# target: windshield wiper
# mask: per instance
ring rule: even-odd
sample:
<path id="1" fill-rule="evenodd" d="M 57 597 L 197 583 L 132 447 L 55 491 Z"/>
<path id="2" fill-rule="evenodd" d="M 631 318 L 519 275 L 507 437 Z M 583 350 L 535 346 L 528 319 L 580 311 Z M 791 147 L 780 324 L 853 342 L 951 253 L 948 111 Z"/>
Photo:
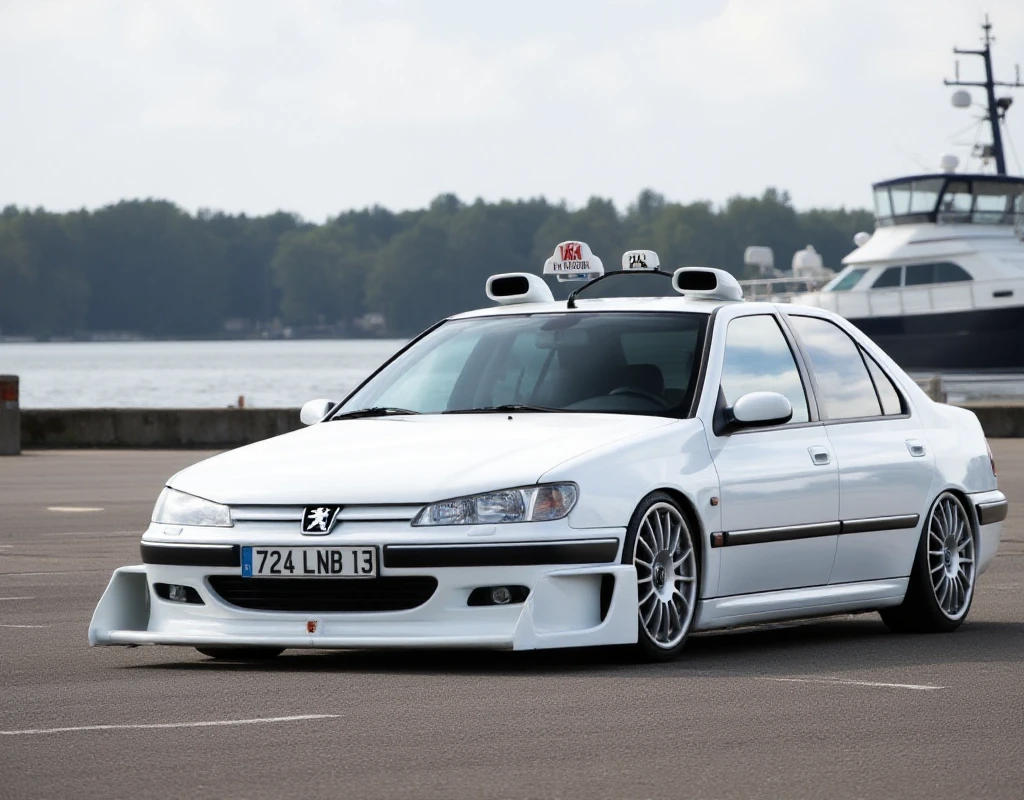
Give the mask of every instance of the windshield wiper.
<path id="1" fill-rule="evenodd" d="M 345 419 L 364 418 L 395 415 L 414 415 L 421 412 L 395 407 L 371 407 L 355 410 L 333 416 L 330 421 Z"/>
<path id="2" fill-rule="evenodd" d="M 525 404 L 502 404 L 504 405 L 490 406 L 478 408 L 448 410 L 442 413 L 449 414 L 499 413 L 504 412 L 554 412 L 562 410 L 537 405 Z"/>

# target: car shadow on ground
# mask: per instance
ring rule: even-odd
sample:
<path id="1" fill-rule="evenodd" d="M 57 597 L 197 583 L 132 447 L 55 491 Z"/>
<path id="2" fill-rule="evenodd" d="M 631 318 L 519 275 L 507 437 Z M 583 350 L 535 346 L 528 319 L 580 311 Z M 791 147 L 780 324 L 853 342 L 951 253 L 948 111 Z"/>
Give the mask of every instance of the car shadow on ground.
<path id="1" fill-rule="evenodd" d="M 646 663 L 638 659 L 631 648 L 587 648 L 517 652 L 468 650 L 354 651 L 290 650 L 273 660 L 250 663 L 209 659 L 192 650 L 180 650 L 189 660 L 129 666 L 132 670 L 330 673 L 509 675 L 612 674 L 620 671 L 655 670 L 680 676 L 713 673 L 718 676 L 830 675 L 884 668 L 894 670 L 950 663 L 1024 661 L 1024 622 L 969 621 L 953 634 L 916 635 L 891 633 L 875 614 L 801 621 L 693 635 L 681 655 L 669 663 Z"/>

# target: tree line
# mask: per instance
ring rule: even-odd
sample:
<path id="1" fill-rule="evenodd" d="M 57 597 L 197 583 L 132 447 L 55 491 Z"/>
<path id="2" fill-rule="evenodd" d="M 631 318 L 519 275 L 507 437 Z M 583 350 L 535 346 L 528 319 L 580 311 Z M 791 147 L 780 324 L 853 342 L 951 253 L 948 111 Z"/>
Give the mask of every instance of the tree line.
<path id="1" fill-rule="evenodd" d="M 586 240 L 608 269 L 616 269 L 624 249 L 656 249 L 666 270 L 685 265 L 719 266 L 743 277 L 742 252 L 751 243 L 773 247 L 779 266 L 786 266 L 792 253 L 812 243 L 833 269 L 849 250 L 856 231 L 873 229 L 872 215 L 865 210 L 795 210 L 787 193 L 768 188 L 761 197 L 734 197 L 719 208 L 707 201 L 678 205 L 647 189 L 623 212 L 609 200 L 594 198 L 577 210 L 542 199 L 466 203 L 449 194 L 438 196 L 427 208 L 396 213 L 380 207 L 345 212 L 317 226 L 286 212 L 257 217 L 201 211 L 192 215 L 171 203 L 157 200 L 125 201 L 93 211 L 58 213 L 7 206 L 0 214 L 0 333 L 7 336 L 66 337 L 118 331 L 159 338 L 223 336 L 227 320 L 244 330 L 256 330 L 274 323 L 302 328 L 325 326 L 342 333 L 356 331 L 355 323 L 369 313 L 383 315 L 382 333 L 399 336 L 414 334 L 442 316 L 487 304 L 482 287 L 490 273 L 539 270 L 558 242 L 569 239 Z"/>

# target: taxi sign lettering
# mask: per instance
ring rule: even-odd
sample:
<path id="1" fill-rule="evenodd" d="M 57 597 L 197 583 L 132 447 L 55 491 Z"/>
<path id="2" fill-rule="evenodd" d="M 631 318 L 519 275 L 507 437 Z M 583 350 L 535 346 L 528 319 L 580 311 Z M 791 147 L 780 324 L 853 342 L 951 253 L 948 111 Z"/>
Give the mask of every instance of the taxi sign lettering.
<path id="1" fill-rule="evenodd" d="M 578 261 L 582 260 L 581 249 L 581 243 L 569 242 L 559 246 L 560 254 L 562 261 Z"/>
<path id="2" fill-rule="evenodd" d="M 585 280 L 596 277 L 604 273 L 602 262 L 598 257 L 594 256 L 586 242 L 574 241 L 568 241 L 557 244 L 553 253 L 544 263 L 544 274 L 551 274 L 556 275 L 559 281 L 576 280 Z"/>

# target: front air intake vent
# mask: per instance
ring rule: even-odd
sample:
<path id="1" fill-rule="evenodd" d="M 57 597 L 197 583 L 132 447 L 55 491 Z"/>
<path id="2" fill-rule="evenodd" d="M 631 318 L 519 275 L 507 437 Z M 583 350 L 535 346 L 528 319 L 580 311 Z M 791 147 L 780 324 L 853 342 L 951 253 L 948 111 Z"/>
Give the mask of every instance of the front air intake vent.
<path id="1" fill-rule="evenodd" d="M 427 602 L 437 589 L 438 581 L 432 576 L 393 576 L 368 579 L 288 578 L 245 578 L 229 575 L 215 575 L 208 578 L 211 589 L 227 603 L 242 608 L 262 611 L 348 613 L 401 611 L 418 607 Z"/>

